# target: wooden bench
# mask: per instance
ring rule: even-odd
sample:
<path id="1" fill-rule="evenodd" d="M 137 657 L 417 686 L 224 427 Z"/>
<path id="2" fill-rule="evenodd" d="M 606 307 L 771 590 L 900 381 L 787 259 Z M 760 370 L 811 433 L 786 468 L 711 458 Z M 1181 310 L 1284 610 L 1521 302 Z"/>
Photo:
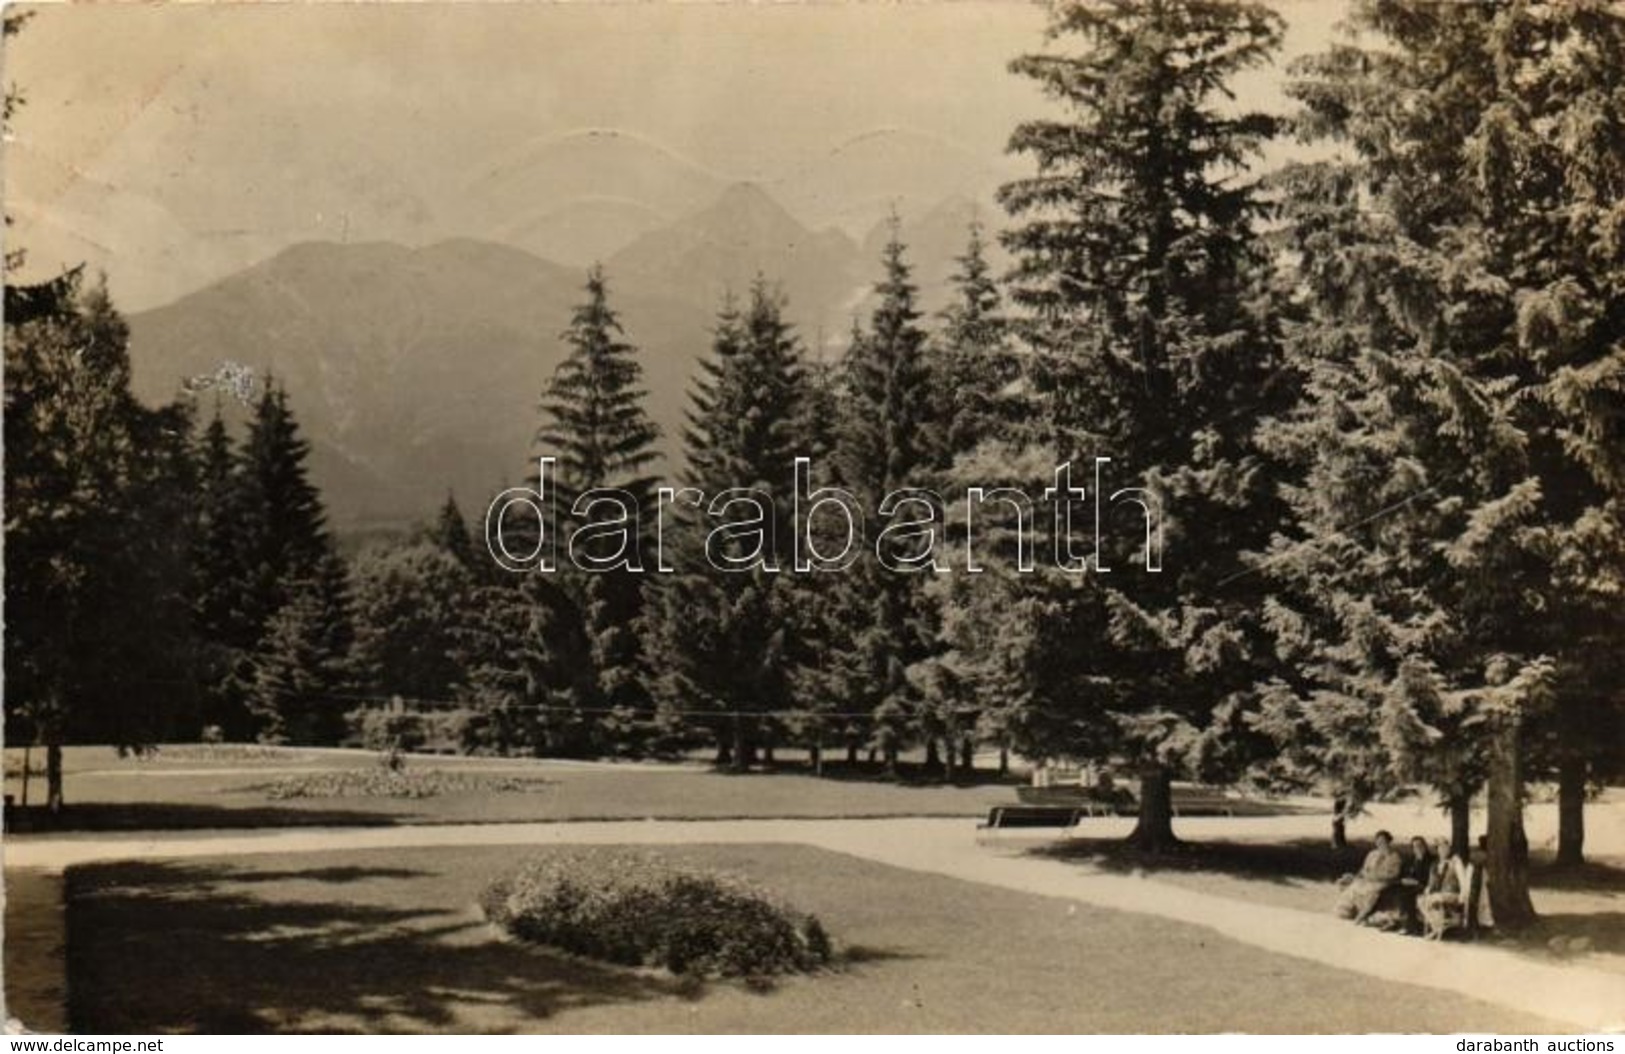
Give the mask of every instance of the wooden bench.
<path id="1" fill-rule="evenodd" d="M 1113 807 L 1103 803 L 1080 803 L 1066 806 L 1035 806 L 1031 805 L 997 806 L 991 808 L 986 820 L 977 826 L 982 830 L 1027 828 L 1066 828 L 1074 826 L 1084 817 L 1115 815 Z"/>

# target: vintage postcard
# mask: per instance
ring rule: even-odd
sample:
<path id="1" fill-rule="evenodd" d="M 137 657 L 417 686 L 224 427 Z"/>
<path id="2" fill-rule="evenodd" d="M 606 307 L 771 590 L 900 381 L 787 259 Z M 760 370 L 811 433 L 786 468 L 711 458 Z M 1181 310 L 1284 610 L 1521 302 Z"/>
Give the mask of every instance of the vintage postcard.
<path id="1" fill-rule="evenodd" d="M 1106 1034 L 1132 1036 L 1475 1034 L 1456 1049 L 1605 1051 L 1625 1023 L 1625 14 L 1604 0 L 962 0 L 935 2 L 89 3 L 4 7 L 4 999 L 10 1031 L 128 1036 L 312 1033 Z"/>

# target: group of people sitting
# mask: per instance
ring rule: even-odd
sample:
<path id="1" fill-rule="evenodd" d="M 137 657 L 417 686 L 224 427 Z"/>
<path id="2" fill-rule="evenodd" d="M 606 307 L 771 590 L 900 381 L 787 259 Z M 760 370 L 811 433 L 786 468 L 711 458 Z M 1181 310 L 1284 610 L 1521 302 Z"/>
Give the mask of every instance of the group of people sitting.
<path id="1" fill-rule="evenodd" d="M 1449 839 L 1439 839 L 1431 846 L 1423 837 L 1412 838 L 1409 857 L 1395 847 L 1392 835 L 1386 830 L 1376 833 L 1374 846 L 1357 874 L 1342 876 L 1335 911 L 1338 916 L 1362 925 L 1440 939 L 1449 931 L 1463 929 L 1471 933 L 1486 923 L 1487 899 L 1484 895 L 1483 843 L 1469 854 L 1451 853 Z"/>

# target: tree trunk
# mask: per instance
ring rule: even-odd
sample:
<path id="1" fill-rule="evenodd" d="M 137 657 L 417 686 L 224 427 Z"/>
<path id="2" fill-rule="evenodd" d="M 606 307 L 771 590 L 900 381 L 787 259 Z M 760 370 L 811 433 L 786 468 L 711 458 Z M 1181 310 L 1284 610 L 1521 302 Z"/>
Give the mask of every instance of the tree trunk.
<path id="1" fill-rule="evenodd" d="M 854 742 L 849 742 L 847 746 L 846 757 L 846 764 L 850 767 L 855 767 L 859 762 L 859 746 Z"/>
<path id="2" fill-rule="evenodd" d="M 1495 928 L 1502 930 L 1517 930 L 1533 922 L 1536 916 L 1529 893 L 1528 846 L 1523 824 L 1523 775 L 1518 721 L 1508 721 L 1491 743 L 1488 785 L 1488 828 L 1486 873 L 1487 891 Z"/>
<path id="3" fill-rule="evenodd" d="M 1584 863 L 1584 806 L 1587 763 L 1584 757 L 1564 758 L 1559 769 L 1558 805 L 1559 823 L 1556 863 L 1560 866 L 1578 866 Z"/>
<path id="4" fill-rule="evenodd" d="M 814 775 L 819 778 L 823 778 L 823 758 L 821 746 L 816 740 L 809 746 L 809 757 Z"/>
<path id="5" fill-rule="evenodd" d="M 884 761 L 885 771 L 888 776 L 894 777 L 898 775 L 899 752 L 895 743 L 888 743 L 884 749 Z"/>
<path id="6" fill-rule="evenodd" d="M 1145 852 L 1156 853 L 1168 851 L 1179 844 L 1172 830 L 1171 772 L 1163 766 L 1145 766 L 1140 773 L 1140 794 L 1138 820 L 1136 826 L 1127 839 L 1128 843 Z"/>
<path id="7" fill-rule="evenodd" d="M 29 798 L 31 767 L 31 754 L 32 744 L 27 744 L 24 748 L 21 793 L 21 806 L 26 809 Z"/>
<path id="8" fill-rule="evenodd" d="M 956 759 L 951 738 L 945 740 L 943 754 L 943 778 L 946 783 L 953 784 L 956 780 Z"/>
<path id="9" fill-rule="evenodd" d="M 999 751 L 998 774 L 1001 777 L 1008 777 L 1010 768 L 1009 761 L 1009 749 L 1007 744 L 1001 743 Z"/>
<path id="10" fill-rule="evenodd" d="M 960 768 L 964 776 L 971 777 L 974 773 L 974 744 L 970 737 L 966 737 L 960 743 Z"/>
<path id="11" fill-rule="evenodd" d="M 47 771 L 47 811 L 53 815 L 60 814 L 65 804 L 63 788 L 62 749 L 60 744 L 54 742 L 47 745 L 46 751 Z"/>
<path id="12" fill-rule="evenodd" d="M 1586 732 L 1583 727 L 1584 712 L 1575 701 L 1567 700 L 1557 717 L 1557 867 L 1577 867 L 1586 862 L 1586 743 Z"/>
<path id="13" fill-rule="evenodd" d="M 1449 805 L 1451 824 L 1451 853 L 1464 860 L 1468 859 L 1471 848 L 1471 798 L 1464 793 L 1450 797 Z"/>
<path id="14" fill-rule="evenodd" d="M 737 772 L 744 772 L 748 767 L 749 761 L 745 726 L 740 714 L 734 713 L 732 723 L 732 731 L 733 739 L 730 771 Z"/>
<path id="15" fill-rule="evenodd" d="M 1333 810 L 1331 844 L 1332 848 L 1339 850 L 1346 849 L 1348 845 L 1346 833 L 1346 819 L 1347 799 L 1343 797 L 1338 797 L 1333 799 Z"/>
<path id="16" fill-rule="evenodd" d="M 941 769 L 943 763 L 937 739 L 933 736 L 927 736 L 926 741 L 927 751 L 925 761 L 925 769 L 929 772 L 935 772 Z"/>
<path id="17" fill-rule="evenodd" d="M 726 739 L 719 736 L 717 744 L 717 750 L 714 764 L 719 768 L 726 767 L 730 765 L 733 754 L 730 742 Z"/>

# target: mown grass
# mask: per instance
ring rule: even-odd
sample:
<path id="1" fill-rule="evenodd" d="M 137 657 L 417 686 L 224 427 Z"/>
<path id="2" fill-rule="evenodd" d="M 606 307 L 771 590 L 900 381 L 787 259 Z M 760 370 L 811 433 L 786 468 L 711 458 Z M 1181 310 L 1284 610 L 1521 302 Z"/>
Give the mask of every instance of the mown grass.
<path id="1" fill-rule="evenodd" d="M 830 1032 L 1549 1032 L 1562 1027 L 1453 995 L 1381 981 L 1265 952 L 1187 925 L 890 868 L 846 856 L 795 846 L 686 846 L 661 849 L 682 863 L 746 875 L 820 917 L 841 940 L 834 970 L 782 981 L 766 993 L 735 983 L 694 984 L 636 970 L 608 967 L 499 939 L 475 906 L 481 888 L 527 853 L 509 848 L 391 850 L 83 866 L 68 872 L 71 1021 L 76 1030 L 100 1032 L 236 1031 L 707 1032 L 825 1033 Z"/>
<path id="2" fill-rule="evenodd" d="M 66 770 L 67 811 L 59 820 L 46 817 L 37 807 L 45 788 L 37 780 L 32 791 L 33 808 L 21 818 L 21 830 L 187 829 L 279 826 L 510 822 L 597 819 L 685 819 L 925 816 L 985 816 L 990 806 L 1014 801 L 1012 787 L 996 783 L 965 786 L 816 777 L 788 771 L 734 775 L 699 768 L 642 764 L 586 765 L 507 759 L 410 758 L 406 771 L 441 785 L 433 796 L 271 796 L 276 787 L 343 781 L 334 773 L 375 764 L 365 752 L 290 754 L 283 762 L 256 754 L 250 762 L 177 760 L 173 751 L 162 751 L 152 760 L 119 759 L 109 748 L 69 748 Z M 492 793 L 492 781 L 513 778 L 546 780 L 541 793 Z M 16 781 L 7 780 L 6 793 L 17 793 Z"/>

